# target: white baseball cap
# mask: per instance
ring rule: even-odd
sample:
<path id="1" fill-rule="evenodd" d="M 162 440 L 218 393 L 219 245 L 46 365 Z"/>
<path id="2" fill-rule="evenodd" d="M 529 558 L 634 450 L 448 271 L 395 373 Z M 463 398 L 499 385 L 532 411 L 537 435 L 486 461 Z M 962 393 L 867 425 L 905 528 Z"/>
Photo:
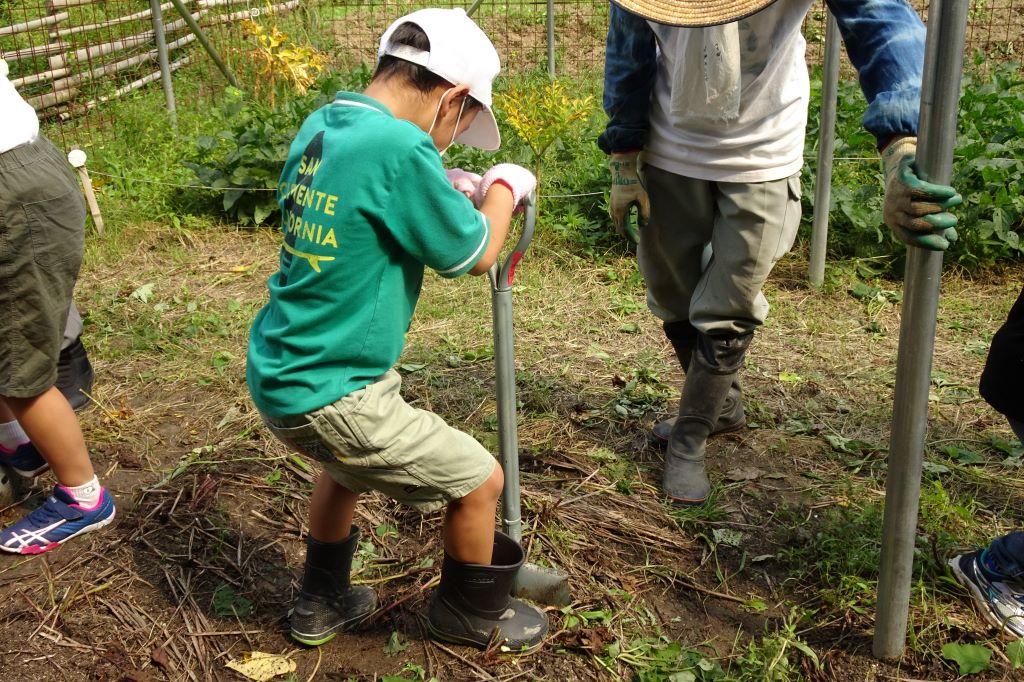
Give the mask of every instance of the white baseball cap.
<path id="1" fill-rule="evenodd" d="M 470 95 L 482 104 L 484 110 L 478 113 L 470 127 L 455 139 L 460 143 L 490 151 L 498 149 L 502 141 L 492 109 L 492 83 L 500 70 L 500 59 L 493 45 L 484 33 L 461 8 L 449 9 L 430 8 L 417 11 L 397 19 L 382 35 L 377 57 L 392 56 L 422 66 L 432 73 L 455 85 L 468 85 Z M 425 51 L 406 45 L 388 45 L 395 28 L 405 23 L 415 24 L 427 35 L 431 50 Z"/>

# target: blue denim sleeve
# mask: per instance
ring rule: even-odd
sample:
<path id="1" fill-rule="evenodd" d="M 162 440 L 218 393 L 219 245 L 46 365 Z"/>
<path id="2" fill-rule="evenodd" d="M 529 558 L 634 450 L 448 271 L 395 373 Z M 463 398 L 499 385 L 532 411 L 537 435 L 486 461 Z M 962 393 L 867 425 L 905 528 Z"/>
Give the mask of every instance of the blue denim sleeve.
<path id="1" fill-rule="evenodd" d="M 865 128 L 875 136 L 880 149 L 893 136 L 917 134 L 925 43 L 925 28 L 919 16 L 906 0 L 826 0 L 827 5 L 835 16 L 849 56 L 859 75 L 860 84 L 868 103 L 863 122 Z"/>
<path id="2" fill-rule="evenodd" d="M 603 105 L 609 119 L 605 132 L 598 138 L 598 145 L 606 153 L 641 149 L 645 146 L 648 134 L 650 102 L 657 70 L 655 36 L 647 21 L 624 10 L 612 3 L 606 46 L 606 54 Z"/>

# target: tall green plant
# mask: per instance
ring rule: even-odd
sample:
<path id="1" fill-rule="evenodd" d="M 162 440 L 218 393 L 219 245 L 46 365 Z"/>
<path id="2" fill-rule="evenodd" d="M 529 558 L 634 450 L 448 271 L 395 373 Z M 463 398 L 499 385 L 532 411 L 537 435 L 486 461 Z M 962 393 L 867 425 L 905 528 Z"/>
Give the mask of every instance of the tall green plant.
<path id="1" fill-rule="evenodd" d="M 593 107 L 593 97 L 589 95 L 582 97 L 571 97 L 560 80 L 550 80 L 540 86 L 527 82 L 513 84 L 507 91 L 498 97 L 498 103 L 506 123 L 531 150 L 533 169 L 539 183 L 542 177 L 542 165 L 544 157 L 555 142 L 590 117 Z"/>
<path id="2" fill-rule="evenodd" d="M 276 192 L 277 184 L 288 155 L 289 147 L 303 121 L 311 112 L 329 102 L 340 85 L 335 79 L 326 79 L 314 90 L 302 95 L 279 99 L 273 104 L 253 99 L 237 90 L 229 90 L 219 114 L 225 127 L 216 134 L 196 138 L 196 156 L 183 164 L 194 172 L 200 183 L 222 192 L 221 208 L 228 217 L 244 225 L 260 225 L 273 220 L 279 213 Z"/>

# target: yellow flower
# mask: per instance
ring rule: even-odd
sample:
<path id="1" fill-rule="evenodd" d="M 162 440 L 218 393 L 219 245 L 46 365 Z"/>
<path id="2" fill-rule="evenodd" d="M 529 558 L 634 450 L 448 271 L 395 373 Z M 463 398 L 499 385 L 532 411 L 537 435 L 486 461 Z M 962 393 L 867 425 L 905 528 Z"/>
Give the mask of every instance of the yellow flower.
<path id="1" fill-rule="evenodd" d="M 278 86 L 283 83 L 289 85 L 297 94 L 304 94 L 327 64 L 329 58 L 309 44 L 299 45 L 289 40 L 289 36 L 278 29 L 276 25 L 265 27 L 251 20 L 244 22 L 245 33 L 253 39 L 256 46 L 246 54 L 255 65 L 259 76 L 256 84 L 257 90 L 265 86 L 269 86 L 269 95 L 272 103 Z"/>

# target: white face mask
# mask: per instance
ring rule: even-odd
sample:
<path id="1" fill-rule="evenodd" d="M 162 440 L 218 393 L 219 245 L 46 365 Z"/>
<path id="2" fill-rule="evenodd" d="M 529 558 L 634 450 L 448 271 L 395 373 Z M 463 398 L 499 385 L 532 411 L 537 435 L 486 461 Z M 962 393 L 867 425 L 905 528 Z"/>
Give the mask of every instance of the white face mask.
<path id="1" fill-rule="evenodd" d="M 444 155 L 447 150 L 453 144 L 458 133 L 460 123 L 463 115 L 467 97 L 464 96 L 461 103 L 459 112 L 451 138 L 449 142 L 444 148 L 439 150 L 439 155 Z M 450 88 L 443 93 L 440 99 L 430 126 L 427 132 L 429 136 L 435 127 L 444 99 L 454 88 Z"/>

